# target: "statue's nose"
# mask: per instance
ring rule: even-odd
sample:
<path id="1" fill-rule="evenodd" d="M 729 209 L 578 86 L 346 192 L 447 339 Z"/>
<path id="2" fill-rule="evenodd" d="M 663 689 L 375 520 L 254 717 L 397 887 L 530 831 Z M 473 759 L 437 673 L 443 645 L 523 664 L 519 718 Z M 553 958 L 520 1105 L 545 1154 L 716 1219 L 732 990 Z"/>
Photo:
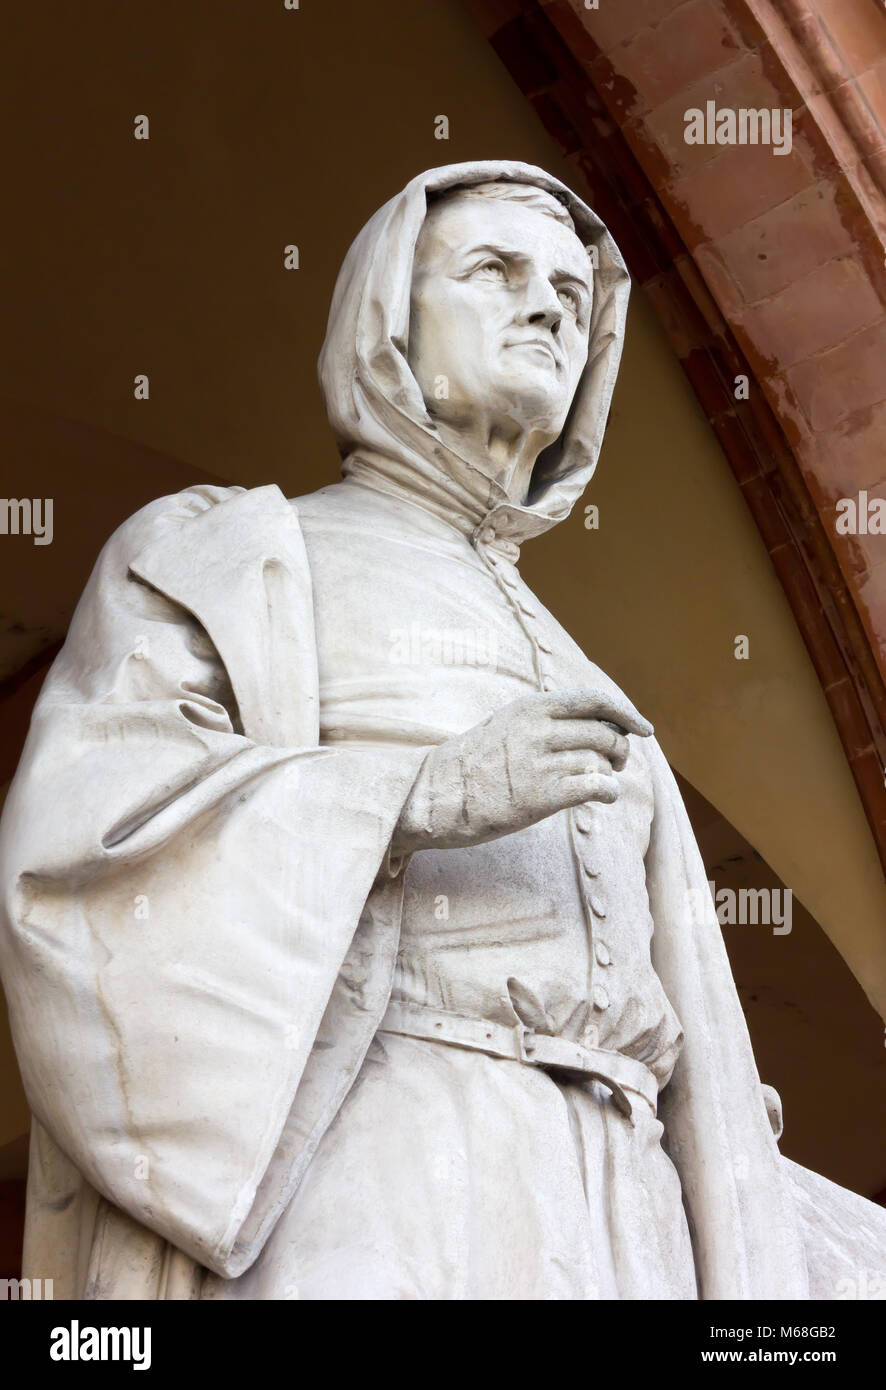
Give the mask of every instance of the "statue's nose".
<path id="1" fill-rule="evenodd" d="M 562 317 L 562 313 L 552 310 L 550 311 L 537 311 L 527 317 L 527 322 L 531 324 L 537 324 L 548 328 L 551 332 L 553 336 L 557 335 Z"/>
<path id="2" fill-rule="evenodd" d="M 555 337 L 558 332 L 563 315 L 563 308 L 555 289 L 545 277 L 537 276 L 527 285 L 521 321 L 527 324 L 542 326 L 548 328 Z"/>

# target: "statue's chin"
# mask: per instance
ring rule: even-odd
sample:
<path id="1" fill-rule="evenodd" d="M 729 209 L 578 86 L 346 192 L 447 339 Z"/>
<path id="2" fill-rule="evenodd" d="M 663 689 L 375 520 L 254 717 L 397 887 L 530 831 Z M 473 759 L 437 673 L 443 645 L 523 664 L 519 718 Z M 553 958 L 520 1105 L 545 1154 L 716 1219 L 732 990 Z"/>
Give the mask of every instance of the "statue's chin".
<path id="1" fill-rule="evenodd" d="M 568 403 L 564 403 L 561 390 L 552 391 L 551 382 L 510 372 L 486 383 L 474 382 L 470 396 L 465 392 L 457 392 L 455 401 L 441 401 L 426 393 L 424 400 L 429 414 L 438 428 L 453 435 L 472 435 L 478 423 L 496 439 L 514 441 L 531 434 L 540 452 L 560 435 L 568 412 Z"/>
<path id="2" fill-rule="evenodd" d="M 513 403 L 507 413 L 509 421 L 525 435 L 532 435 L 540 451 L 545 448 L 558 437 L 562 430 L 566 414 L 558 401 L 554 407 L 549 399 L 527 393 Z"/>
<path id="3" fill-rule="evenodd" d="M 564 402 L 562 389 L 559 382 L 545 375 L 511 371 L 497 383 L 495 394 L 501 402 L 501 414 L 511 420 L 522 429 L 536 433 L 550 434 L 551 438 L 556 438 L 562 428 L 568 409 L 568 402 Z"/>

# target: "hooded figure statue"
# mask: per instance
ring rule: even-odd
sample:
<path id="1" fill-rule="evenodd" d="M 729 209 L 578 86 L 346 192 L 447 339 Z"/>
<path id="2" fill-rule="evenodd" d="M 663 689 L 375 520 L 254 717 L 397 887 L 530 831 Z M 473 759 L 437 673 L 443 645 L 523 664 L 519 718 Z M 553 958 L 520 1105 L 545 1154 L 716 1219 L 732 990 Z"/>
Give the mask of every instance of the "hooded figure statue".
<path id="1" fill-rule="evenodd" d="M 673 776 L 646 723 L 523 584 L 516 567 L 521 544 L 567 517 L 595 469 L 621 353 L 629 282 L 620 254 L 598 217 L 554 177 L 522 163 L 489 161 L 438 168 L 415 179 L 372 218 L 349 251 L 336 286 L 319 372 L 345 480 L 292 503 L 276 488 L 196 487 L 149 504 L 105 545 L 41 695 L 3 818 L 1 963 L 16 1048 L 33 1118 L 24 1275 L 54 1280 L 55 1297 L 525 1299 L 837 1297 L 836 1279 L 875 1248 L 880 1210 L 779 1157 L 775 1098 L 761 1087 L 701 861 Z M 572 260 L 540 280 L 541 308 L 515 316 L 505 395 L 541 375 L 562 379 L 570 332 L 587 338 L 559 432 L 532 455 L 460 441 L 460 350 L 471 364 L 459 295 L 534 275 L 533 248 L 490 249 L 451 270 L 451 370 L 420 381 L 420 312 L 416 249 L 435 206 L 531 210 Z M 571 757 L 570 795 L 541 808 L 544 768 Z M 525 753 L 548 730 L 537 764 Z"/>

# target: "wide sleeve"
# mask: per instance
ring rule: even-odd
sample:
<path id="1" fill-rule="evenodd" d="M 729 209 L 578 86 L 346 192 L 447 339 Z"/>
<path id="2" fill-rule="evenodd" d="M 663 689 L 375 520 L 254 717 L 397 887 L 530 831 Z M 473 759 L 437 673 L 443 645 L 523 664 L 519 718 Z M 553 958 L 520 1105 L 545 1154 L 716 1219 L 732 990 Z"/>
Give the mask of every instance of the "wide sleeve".
<path id="1" fill-rule="evenodd" d="M 203 488 L 153 503 L 120 528 L 104 549 L 73 618 L 69 636 L 43 687 L 0 828 L 0 960 L 17 1054 L 31 1110 L 78 1170 L 112 1203 L 218 1274 L 236 1276 L 254 1259 L 319 1134 L 345 1092 L 383 1009 L 396 945 L 399 882 L 385 862 L 393 829 L 422 753 L 322 748 L 313 736 L 317 704 L 310 589 L 293 512 L 239 490 Z M 206 565 L 225 585 L 216 632 L 208 631 L 196 599 L 183 602 L 141 577 L 138 556 L 182 548 L 187 594 L 205 592 Z M 336 1049 L 317 1037 L 337 1017 Z M 267 680 L 256 678 L 258 656 L 267 664 Z"/>
<path id="2" fill-rule="evenodd" d="M 680 1176 L 702 1299 L 751 1298 L 784 1299 L 809 1297 L 805 1263 L 795 1206 L 767 1112 L 765 1099 L 698 846 L 674 778 L 657 743 L 649 739 L 646 750 L 655 790 L 653 826 L 646 860 L 649 901 L 654 924 L 652 952 L 654 966 L 683 1027 L 685 1038 L 671 1080 L 661 1096 L 660 1115 L 665 1128 L 663 1142 Z"/>

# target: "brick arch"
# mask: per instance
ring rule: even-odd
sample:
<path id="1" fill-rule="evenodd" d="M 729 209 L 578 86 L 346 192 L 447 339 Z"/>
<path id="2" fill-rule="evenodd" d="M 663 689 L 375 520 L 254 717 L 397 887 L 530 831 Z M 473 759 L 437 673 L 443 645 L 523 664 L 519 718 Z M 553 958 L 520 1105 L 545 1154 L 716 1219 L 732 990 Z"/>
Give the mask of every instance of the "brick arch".
<path id="1" fill-rule="evenodd" d="M 822 685 L 884 866 L 886 861 L 886 536 L 837 534 L 836 503 L 843 496 L 886 497 L 886 18 L 874 0 L 787 0 L 778 13 L 770 0 L 620 0 L 588 10 L 582 0 L 464 0 L 494 48 L 576 170 L 576 182 L 611 227 L 632 272 L 652 303 L 725 452 L 776 569 Z M 718 147 L 686 145 L 684 112 L 711 99 L 719 106 L 791 109 L 793 149 L 783 157 L 760 145 Z M 749 376 L 749 399 L 736 400 L 735 378 Z"/>

